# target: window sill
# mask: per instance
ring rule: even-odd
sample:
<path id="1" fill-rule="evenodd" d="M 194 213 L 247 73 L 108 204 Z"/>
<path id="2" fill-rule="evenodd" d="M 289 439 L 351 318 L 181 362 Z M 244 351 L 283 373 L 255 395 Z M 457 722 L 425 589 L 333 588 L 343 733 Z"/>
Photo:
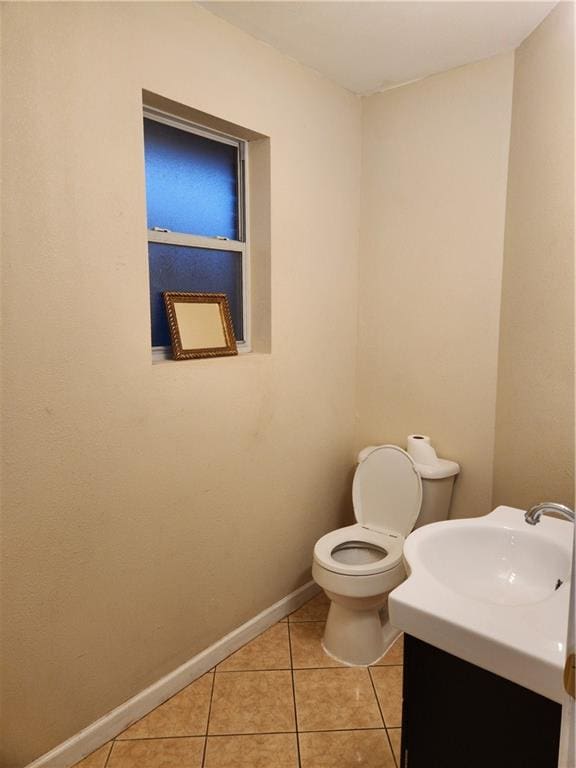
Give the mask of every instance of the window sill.
<path id="1" fill-rule="evenodd" d="M 238 345 L 238 355 L 226 355 L 221 357 L 207 358 L 201 358 L 186 360 L 174 360 L 171 355 L 171 349 L 168 347 L 158 347 L 152 348 L 152 366 L 163 365 L 168 365 L 176 363 L 209 364 L 222 363 L 225 361 L 232 361 L 242 359 L 268 358 L 271 354 L 252 351 L 248 345 Z"/>

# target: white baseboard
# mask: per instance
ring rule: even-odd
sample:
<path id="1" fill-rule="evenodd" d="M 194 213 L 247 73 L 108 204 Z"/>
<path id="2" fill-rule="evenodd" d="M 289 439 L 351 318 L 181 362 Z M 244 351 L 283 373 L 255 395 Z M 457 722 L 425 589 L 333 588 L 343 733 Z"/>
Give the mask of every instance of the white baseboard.
<path id="1" fill-rule="evenodd" d="M 291 593 L 224 637 L 161 679 L 50 751 L 29 764 L 26 768 L 69 768 L 89 754 L 115 737 L 133 723 L 147 714 L 258 635 L 315 596 L 321 590 L 311 581 Z"/>

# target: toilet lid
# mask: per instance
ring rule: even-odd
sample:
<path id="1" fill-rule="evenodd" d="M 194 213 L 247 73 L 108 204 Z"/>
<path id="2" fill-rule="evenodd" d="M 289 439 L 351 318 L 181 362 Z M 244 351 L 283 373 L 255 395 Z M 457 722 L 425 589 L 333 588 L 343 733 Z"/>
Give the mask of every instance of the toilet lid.
<path id="1" fill-rule="evenodd" d="M 355 517 L 363 527 L 377 531 L 392 531 L 406 537 L 413 528 L 420 510 L 422 498 L 422 483 L 413 460 L 403 449 L 392 445 L 385 445 L 374 448 L 359 464 L 354 475 L 352 493 Z"/>

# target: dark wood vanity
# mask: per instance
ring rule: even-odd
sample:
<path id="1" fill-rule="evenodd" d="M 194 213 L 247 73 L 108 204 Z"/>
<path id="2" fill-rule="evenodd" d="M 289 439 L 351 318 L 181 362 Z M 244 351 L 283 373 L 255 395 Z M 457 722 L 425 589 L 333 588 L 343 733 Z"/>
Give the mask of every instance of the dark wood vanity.
<path id="1" fill-rule="evenodd" d="M 523 687 L 456 657 L 409 635 L 405 635 L 404 643 L 405 657 L 404 666 L 401 768 L 557 768 L 560 735 L 561 705 Z"/>

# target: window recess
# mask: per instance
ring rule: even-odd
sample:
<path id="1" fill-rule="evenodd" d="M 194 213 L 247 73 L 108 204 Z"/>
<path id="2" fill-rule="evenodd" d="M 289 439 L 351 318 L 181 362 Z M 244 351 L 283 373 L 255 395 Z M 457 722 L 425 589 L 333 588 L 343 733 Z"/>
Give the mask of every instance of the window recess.
<path id="1" fill-rule="evenodd" d="M 227 294 L 239 351 L 249 351 L 249 264 L 246 232 L 248 223 L 246 187 L 247 141 L 206 128 L 156 109 L 144 107 L 144 137 L 150 281 L 151 331 L 154 357 L 169 357 L 170 336 L 162 298 L 162 291 L 222 292 Z"/>

